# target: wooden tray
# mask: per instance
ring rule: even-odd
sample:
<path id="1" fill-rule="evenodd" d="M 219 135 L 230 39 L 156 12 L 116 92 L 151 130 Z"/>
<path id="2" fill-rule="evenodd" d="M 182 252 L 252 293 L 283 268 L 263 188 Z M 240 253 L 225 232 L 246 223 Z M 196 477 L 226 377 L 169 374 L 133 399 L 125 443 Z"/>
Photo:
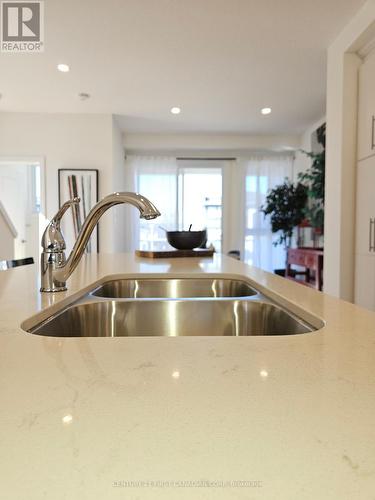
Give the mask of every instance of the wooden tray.
<path id="1" fill-rule="evenodd" d="M 135 253 L 137 256 L 147 258 L 176 258 L 180 257 L 184 258 L 189 257 L 212 257 L 214 253 L 214 249 L 205 249 L 183 250 L 176 250 L 171 250 L 158 251 L 146 250 L 136 250 Z"/>

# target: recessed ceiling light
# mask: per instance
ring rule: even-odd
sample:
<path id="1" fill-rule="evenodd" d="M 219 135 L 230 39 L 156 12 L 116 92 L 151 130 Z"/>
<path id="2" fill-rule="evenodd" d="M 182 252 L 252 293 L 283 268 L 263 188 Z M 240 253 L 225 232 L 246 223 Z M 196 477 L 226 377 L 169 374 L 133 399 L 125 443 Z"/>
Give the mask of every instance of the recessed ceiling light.
<path id="1" fill-rule="evenodd" d="M 57 69 L 61 72 L 69 72 L 70 68 L 67 64 L 63 64 L 61 63 L 57 65 Z"/>
<path id="2" fill-rule="evenodd" d="M 266 107 L 261 109 L 261 113 L 264 115 L 267 115 L 271 113 L 272 111 L 273 110 L 269 107 Z"/>
<path id="3" fill-rule="evenodd" d="M 73 416 L 70 414 L 68 414 L 64 416 L 63 415 L 62 420 L 63 424 L 68 424 L 72 423 L 73 419 Z"/>
<path id="4" fill-rule="evenodd" d="M 181 108 L 177 107 L 172 107 L 171 109 L 171 113 L 174 114 L 180 114 L 181 110 Z"/>
<path id="5" fill-rule="evenodd" d="M 83 101 L 88 99 L 90 98 L 90 94 L 82 92 L 78 94 L 79 99 Z"/>

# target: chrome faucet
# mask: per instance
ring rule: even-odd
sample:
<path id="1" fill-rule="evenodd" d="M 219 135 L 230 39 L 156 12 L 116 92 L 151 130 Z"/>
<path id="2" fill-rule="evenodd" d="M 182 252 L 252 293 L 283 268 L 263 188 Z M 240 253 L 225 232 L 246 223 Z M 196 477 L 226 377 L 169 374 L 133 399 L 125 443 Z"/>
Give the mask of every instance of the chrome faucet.
<path id="1" fill-rule="evenodd" d="M 69 207 L 73 207 L 80 203 L 80 198 L 74 198 L 65 202 L 46 228 L 42 237 L 41 243 L 43 250 L 41 256 L 41 292 L 55 292 L 67 290 L 66 281 L 76 268 L 82 256 L 91 235 L 100 218 L 109 208 L 118 204 L 127 203 L 135 206 L 140 212 L 140 217 L 149 220 L 153 219 L 161 215 L 154 205 L 146 198 L 142 195 L 130 192 L 117 192 L 107 196 L 100 201 L 92 208 L 82 226 L 72 250 L 67 260 L 65 254 L 66 244 L 61 229 L 60 224 L 62 217 Z"/>

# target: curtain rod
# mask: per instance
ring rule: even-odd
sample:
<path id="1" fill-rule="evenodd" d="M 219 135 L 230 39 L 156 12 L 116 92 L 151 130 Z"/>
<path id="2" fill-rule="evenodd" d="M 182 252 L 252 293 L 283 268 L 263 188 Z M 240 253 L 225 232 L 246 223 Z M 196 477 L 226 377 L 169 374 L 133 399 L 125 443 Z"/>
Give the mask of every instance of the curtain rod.
<path id="1" fill-rule="evenodd" d="M 192 161 L 190 160 L 204 161 L 208 160 L 215 161 L 232 161 L 238 159 L 234 157 L 178 157 L 175 159 L 180 160 L 187 160 Z"/>

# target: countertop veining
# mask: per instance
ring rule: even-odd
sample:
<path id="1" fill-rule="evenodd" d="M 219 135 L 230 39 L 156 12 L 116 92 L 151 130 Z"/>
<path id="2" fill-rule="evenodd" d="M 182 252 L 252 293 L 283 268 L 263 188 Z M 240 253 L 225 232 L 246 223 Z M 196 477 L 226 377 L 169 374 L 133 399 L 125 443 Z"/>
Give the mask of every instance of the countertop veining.
<path id="1" fill-rule="evenodd" d="M 0 387 L 1 497 L 9 500 L 170 499 L 195 499 L 362 500 L 375 499 L 375 314 L 318 292 L 219 255 L 206 259 L 177 259 L 154 261 L 127 254 L 85 256 L 69 282 L 67 292 L 48 294 L 39 293 L 37 265 L 0 272 Z M 243 276 L 324 320 L 327 326 L 315 333 L 281 337 L 85 338 L 54 338 L 28 334 L 19 327 L 22 321 L 106 276 L 138 273 L 179 275 L 199 273 L 224 273 Z"/>

